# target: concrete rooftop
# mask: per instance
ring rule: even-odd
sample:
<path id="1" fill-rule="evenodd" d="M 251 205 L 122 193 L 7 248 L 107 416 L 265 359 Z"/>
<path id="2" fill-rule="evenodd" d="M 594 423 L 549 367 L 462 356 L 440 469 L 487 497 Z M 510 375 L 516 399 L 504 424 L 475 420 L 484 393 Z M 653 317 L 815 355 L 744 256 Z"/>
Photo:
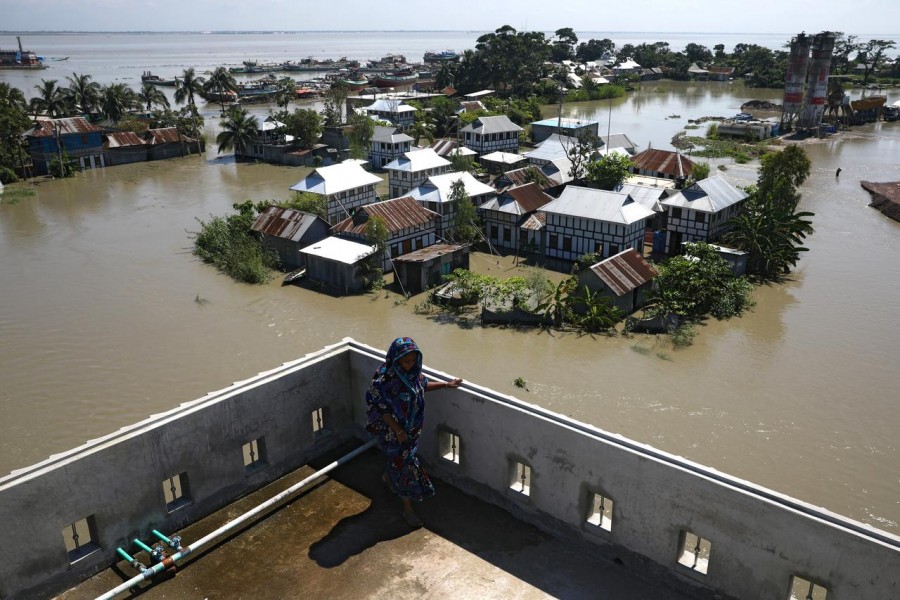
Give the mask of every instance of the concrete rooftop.
<path id="1" fill-rule="evenodd" d="M 399 502 L 380 482 L 382 459 L 377 450 L 370 450 L 223 540 L 207 546 L 181 563 L 175 576 L 160 575 L 152 582 L 119 597 L 216 599 L 325 597 L 330 598 L 543 598 L 641 600 L 651 599 L 684 600 L 691 597 L 638 578 L 621 566 L 593 555 L 588 550 L 558 540 L 494 506 L 471 497 L 441 481 L 436 481 L 437 496 L 417 506 L 426 525 L 413 531 L 400 517 Z M 294 472 L 179 532 L 185 546 L 314 472 L 355 447 L 356 443 Z M 130 564 L 122 561 L 56 597 L 65 600 L 94 598 L 136 575 Z M 147 565 L 147 555 L 141 551 L 137 556 Z"/>

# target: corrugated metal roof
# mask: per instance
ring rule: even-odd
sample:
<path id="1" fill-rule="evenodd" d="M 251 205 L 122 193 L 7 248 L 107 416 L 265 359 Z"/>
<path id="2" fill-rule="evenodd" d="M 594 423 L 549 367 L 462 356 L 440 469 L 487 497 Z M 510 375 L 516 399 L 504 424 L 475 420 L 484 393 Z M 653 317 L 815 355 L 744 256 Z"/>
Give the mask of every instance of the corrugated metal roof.
<path id="1" fill-rule="evenodd" d="M 521 208 L 523 212 L 532 212 L 551 202 L 554 199 L 541 190 L 540 186 L 533 182 L 510 188 L 505 193 L 514 198 Z"/>
<path id="2" fill-rule="evenodd" d="M 342 163 L 317 168 L 305 178 L 289 189 L 302 192 L 306 191 L 323 195 L 331 195 L 369 185 L 376 185 L 383 181 L 381 177 L 365 171 L 359 163 L 349 160 Z"/>
<path id="3" fill-rule="evenodd" d="M 384 167 L 385 170 L 392 170 L 406 172 L 416 172 L 451 165 L 450 161 L 440 156 L 431 148 L 426 148 L 410 151 L 405 153 L 399 158 L 393 161 Z"/>
<path id="4" fill-rule="evenodd" d="M 251 227 L 252 230 L 272 236 L 296 242 L 300 242 L 313 223 L 321 219 L 315 215 L 291 209 L 271 206 L 261 213 Z"/>
<path id="5" fill-rule="evenodd" d="M 147 144 L 144 140 L 134 132 L 107 132 L 105 135 L 107 148 L 115 148 L 133 146 L 141 146 Z"/>
<path id="6" fill-rule="evenodd" d="M 541 170 L 533 166 L 508 171 L 498 178 L 498 180 L 508 180 L 510 183 L 510 187 L 520 186 L 533 181 L 539 185 L 543 190 L 557 185 L 547 177 Z M 510 188 L 506 187 L 504 191 Z"/>
<path id="7" fill-rule="evenodd" d="M 546 214 L 539 212 L 537 212 L 527 216 L 523 222 L 518 225 L 521 229 L 537 231 L 544 228 L 546 221 Z"/>
<path id="8" fill-rule="evenodd" d="M 500 115 L 496 116 L 484 116 L 480 117 L 473 122 L 460 129 L 461 132 L 473 132 L 481 134 L 488 134 L 515 131 L 522 131 L 522 128 L 515 124 L 506 115 Z"/>
<path id="9" fill-rule="evenodd" d="M 33 137 L 55 137 L 58 129 L 59 135 L 81 134 L 104 131 L 102 128 L 92 124 L 82 117 L 73 117 L 54 119 L 39 117 L 38 116 L 35 127 L 27 134 Z"/>
<path id="10" fill-rule="evenodd" d="M 677 177 L 685 177 L 689 175 L 694 166 L 694 162 L 680 153 L 666 150 L 652 149 L 648 149 L 637 154 L 631 159 L 635 168 L 648 171 L 659 172 Z"/>
<path id="11" fill-rule="evenodd" d="M 392 259 L 393 262 L 416 263 L 426 262 L 444 255 L 453 253 L 468 246 L 462 244 L 436 244 L 402 255 Z"/>
<path id="12" fill-rule="evenodd" d="M 483 161 L 493 162 L 507 165 L 516 164 L 527 159 L 525 156 L 519 154 L 506 152 L 497 151 L 481 156 L 480 160 Z"/>
<path id="13" fill-rule="evenodd" d="M 366 107 L 365 106 L 366 111 L 373 112 L 379 112 L 395 114 L 410 112 L 414 112 L 417 110 L 415 107 L 403 104 L 402 101 L 382 98 L 377 100 L 372 104 Z"/>
<path id="14" fill-rule="evenodd" d="M 151 144 L 159 144 L 172 143 L 184 141 L 186 142 L 193 141 L 192 139 L 181 135 L 176 127 L 170 127 L 168 128 L 150 129 L 146 132 L 145 136 Z"/>
<path id="15" fill-rule="evenodd" d="M 531 125 L 535 125 L 551 127 L 555 127 L 559 126 L 563 129 L 575 129 L 587 126 L 598 125 L 600 122 L 593 120 L 583 120 L 563 117 L 562 119 L 558 118 L 550 118 L 538 121 L 532 122 Z"/>
<path id="16" fill-rule="evenodd" d="M 433 142 L 430 147 L 440 156 L 445 157 L 455 156 L 457 153 L 463 156 L 469 156 L 476 155 L 478 153 L 464 146 L 457 147 L 457 143 L 455 140 L 445 139 L 438 139 Z"/>
<path id="17" fill-rule="evenodd" d="M 660 203 L 665 206 L 680 207 L 707 213 L 716 213 L 748 197 L 747 193 L 734 187 L 723 178 L 717 175 L 700 181 Z"/>
<path id="18" fill-rule="evenodd" d="M 371 255 L 376 251 L 376 247 L 369 245 L 345 239 L 332 236 L 315 243 L 300 250 L 301 253 L 319 257 L 349 265 L 351 265 Z"/>
<path id="19" fill-rule="evenodd" d="M 653 211 L 635 202 L 625 193 L 608 191 L 569 185 L 563 191 L 560 197 L 540 209 L 544 212 L 591 219 L 619 224 L 630 224 L 645 219 L 654 215 Z"/>
<path id="20" fill-rule="evenodd" d="M 333 232 L 364 234 L 369 217 L 378 216 L 383 220 L 389 233 L 395 233 L 407 228 L 426 226 L 431 222 L 440 218 L 440 215 L 423 207 L 413 198 L 407 196 L 366 205 L 357 209 L 353 216 L 343 220 L 332 228 Z"/>
<path id="21" fill-rule="evenodd" d="M 637 146 L 625 133 L 617 133 L 606 136 L 600 135 L 600 139 L 606 147 L 615 148 L 625 148 L 626 150 L 633 151 Z"/>
<path id="22" fill-rule="evenodd" d="M 413 138 L 401 132 L 400 133 L 396 127 L 390 127 L 376 126 L 371 141 L 376 142 L 391 143 L 412 142 Z"/>
<path id="23" fill-rule="evenodd" d="M 617 191 L 627 194 L 636 202 L 655 212 L 662 212 L 664 209 L 660 203 L 661 199 L 667 196 L 665 188 L 654 187 L 630 183 L 625 183 Z"/>
<path id="24" fill-rule="evenodd" d="M 590 267 L 590 270 L 598 276 L 617 296 L 621 296 L 650 281 L 659 274 L 656 268 L 641 257 L 632 247 L 612 257 L 606 259 Z"/>

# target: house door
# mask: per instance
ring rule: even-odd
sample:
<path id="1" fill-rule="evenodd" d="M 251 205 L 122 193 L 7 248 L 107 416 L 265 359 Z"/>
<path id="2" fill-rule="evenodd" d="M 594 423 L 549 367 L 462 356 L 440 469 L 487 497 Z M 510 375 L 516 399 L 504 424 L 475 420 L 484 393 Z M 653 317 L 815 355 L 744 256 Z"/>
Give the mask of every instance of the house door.
<path id="1" fill-rule="evenodd" d="M 411 239 L 407 239 L 403 241 L 403 249 L 402 253 L 405 254 L 412 252 L 412 241 Z"/>
<path id="2" fill-rule="evenodd" d="M 669 256 L 673 256 L 678 255 L 681 249 L 682 237 L 682 233 L 674 231 L 669 233 L 669 241 L 668 252 Z"/>

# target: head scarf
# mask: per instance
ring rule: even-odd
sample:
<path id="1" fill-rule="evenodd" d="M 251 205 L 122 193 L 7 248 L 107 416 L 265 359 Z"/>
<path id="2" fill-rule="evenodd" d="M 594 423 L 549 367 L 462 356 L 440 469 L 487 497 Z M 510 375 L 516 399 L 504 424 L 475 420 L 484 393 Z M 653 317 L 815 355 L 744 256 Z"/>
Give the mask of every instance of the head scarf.
<path id="1" fill-rule="evenodd" d="M 386 361 L 382 366 L 385 373 L 389 371 L 397 377 L 415 394 L 418 392 L 417 385 L 422 369 L 422 354 L 415 342 L 410 337 L 398 337 L 392 343 L 387 352 Z M 415 365 L 408 371 L 404 371 L 398 361 L 403 357 L 413 352 L 418 356 Z"/>

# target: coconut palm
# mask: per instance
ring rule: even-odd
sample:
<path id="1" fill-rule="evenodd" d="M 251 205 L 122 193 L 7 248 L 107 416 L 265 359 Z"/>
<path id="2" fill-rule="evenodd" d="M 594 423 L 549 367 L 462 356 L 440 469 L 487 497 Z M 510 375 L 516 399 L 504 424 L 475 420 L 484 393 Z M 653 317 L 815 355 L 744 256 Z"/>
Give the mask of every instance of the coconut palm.
<path id="1" fill-rule="evenodd" d="M 72 76 L 66 78 L 69 82 L 67 90 L 70 102 L 75 110 L 84 113 L 90 113 L 96 108 L 99 102 L 100 92 L 100 84 L 91 81 L 92 75 L 79 75 L 73 72 Z"/>
<path id="2" fill-rule="evenodd" d="M 204 93 L 203 86 L 206 78 L 196 76 L 194 68 L 188 68 L 183 71 L 181 78 L 176 78 L 176 83 L 175 100 L 177 104 L 182 104 L 186 102 L 192 109 L 192 111 L 196 111 L 195 96 L 203 97 Z"/>
<path id="3" fill-rule="evenodd" d="M 167 108 L 170 106 L 168 99 L 163 92 L 153 85 L 146 83 L 144 83 L 140 92 L 137 93 L 137 98 L 141 103 L 141 104 L 146 106 L 147 112 L 150 113 L 154 105 L 161 106 Z"/>
<path id="4" fill-rule="evenodd" d="M 259 126 L 257 118 L 241 107 L 232 107 L 229 111 L 227 116 L 221 123 L 222 130 L 216 137 L 219 153 L 233 149 L 236 158 L 245 153 L 256 137 Z"/>
<path id="5" fill-rule="evenodd" d="M 21 90 L 5 82 L 0 82 L 0 107 L 9 107 L 18 108 L 27 112 L 28 108 L 28 104 Z"/>
<path id="6" fill-rule="evenodd" d="M 137 96 L 133 90 L 125 84 L 121 83 L 106 85 L 101 90 L 100 107 L 102 112 L 105 117 L 115 122 L 119 121 L 132 109 L 140 106 Z"/>
<path id="7" fill-rule="evenodd" d="M 62 88 L 57 86 L 57 80 L 46 80 L 42 79 L 41 84 L 34 86 L 38 93 L 35 104 L 35 108 L 44 113 L 51 118 L 57 118 L 65 115 L 66 103 Z"/>
<path id="8" fill-rule="evenodd" d="M 215 69 L 208 80 L 205 81 L 202 86 L 205 93 L 210 99 L 217 98 L 221 106 L 223 115 L 225 111 L 225 100 L 231 93 L 236 95 L 237 89 L 237 84 L 231 73 L 224 67 L 220 66 Z"/>

